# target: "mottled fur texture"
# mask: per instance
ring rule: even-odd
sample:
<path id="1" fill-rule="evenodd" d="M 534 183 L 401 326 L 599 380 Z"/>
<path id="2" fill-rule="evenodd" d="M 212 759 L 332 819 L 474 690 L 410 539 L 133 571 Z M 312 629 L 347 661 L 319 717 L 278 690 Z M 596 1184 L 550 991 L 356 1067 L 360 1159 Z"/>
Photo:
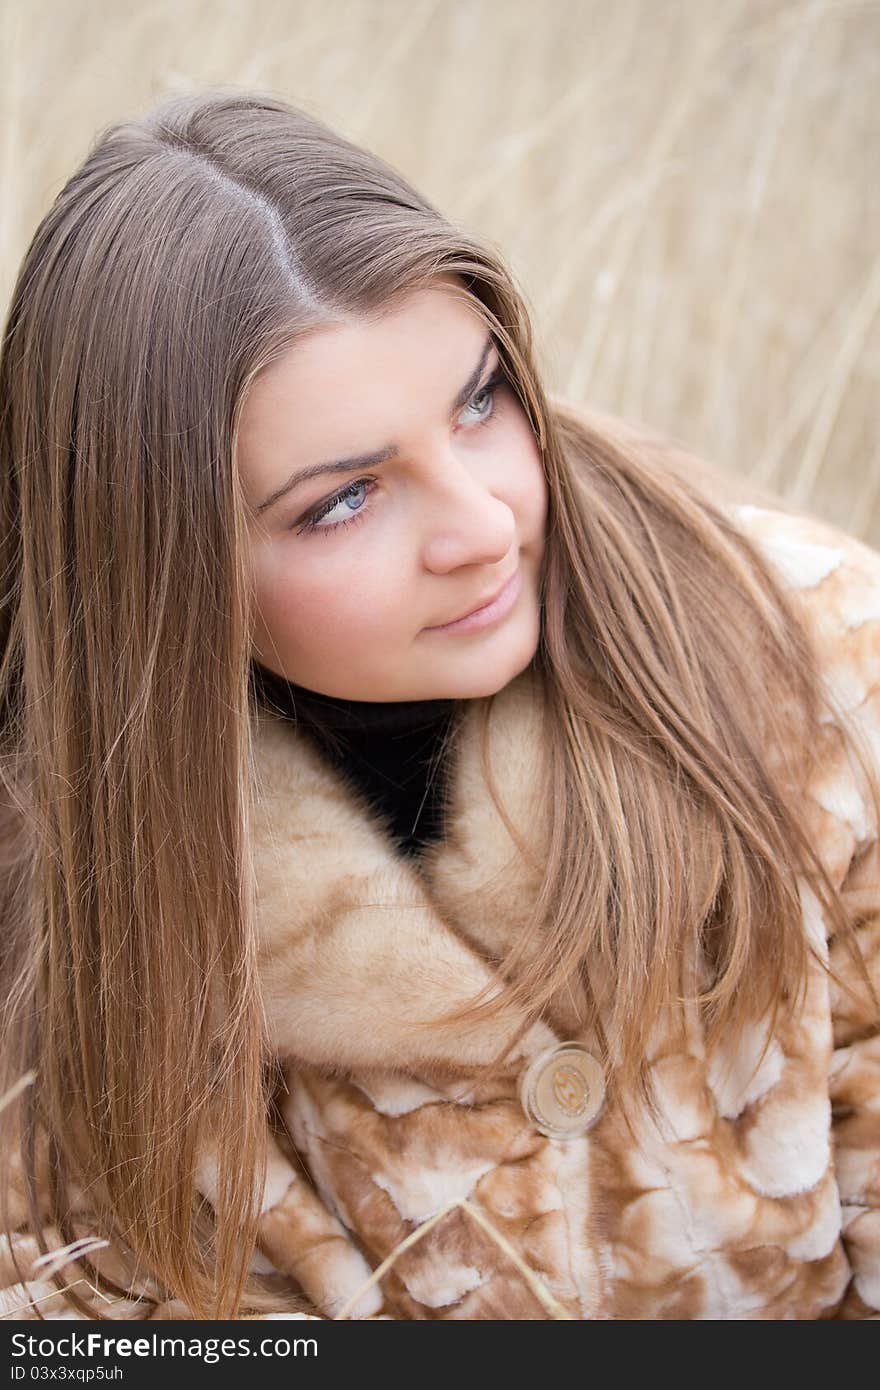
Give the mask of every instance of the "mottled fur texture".
<path id="1" fill-rule="evenodd" d="M 484 784 L 473 720 L 466 713 L 452 755 L 447 835 L 413 862 L 399 856 L 379 815 L 288 721 L 262 713 L 256 725 L 259 791 L 253 834 L 259 887 L 260 971 L 270 1046 L 284 1063 L 283 1129 L 274 1128 L 256 1268 L 294 1276 L 323 1316 L 335 1317 L 400 1241 L 450 1202 L 466 1198 L 512 1246 L 566 1315 L 575 1318 L 859 1318 L 880 1316 L 880 1038 L 853 1001 L 814 964 L 798 1023 L 779 1030 L 755 1073 L 763 1038 L 749 1033 L 736 1055 L 707 1060 L 698 1016 L 687 1012 L 657 1031 L 651 1051 L 652 1078 L 661 1103 L 661 1129 L 637 1118 L 633 1135 L 610 1100 L 586 1135 L 562 1142 L 536 1131 L 519 1102 L 516 1081 L 532 1056 L 556 1041 L 579 1037 L 570 999 L 561 999 L 519 1039 L 490 1083 L 471 1074 L 514 1036 L 512 1023 L 418 1030 L 412 1024 L 462 1003 L 496 975 L 492 963 L 514 942 L 536 893 L 542 829 L 534 801 L 541 707 L 535 678 L 528 670 L 499 694 L 491 723 L 491 761 L 505 807 L 535 857 L 520 855 Z M 818 520 L 746 504 L 730 507 L 740 526 L 757 541 L 809 621 L 833 695 L 857 718 L 880 765 L 880 554 Z M 466 1208 L 456 1205 L 363 1294 L 347 1315 L 407 1319 L 540 1319 L 550 1315 L 518 1267 Z M 852 908 L 865 960 L 880 991 L 880 841 L 860 777 L 830 717 L 808 808 L 824 864 Z M 854 978 L 850 959 L 828 933 L 818 900 L 802 883 L 804 930 L 844 977 Z M 214 1171 L 206 1155 L 199 1184 L 210 1198 Z M 61 1305 L 50 1298 L 43 1311 L 57 1317 Z"/>

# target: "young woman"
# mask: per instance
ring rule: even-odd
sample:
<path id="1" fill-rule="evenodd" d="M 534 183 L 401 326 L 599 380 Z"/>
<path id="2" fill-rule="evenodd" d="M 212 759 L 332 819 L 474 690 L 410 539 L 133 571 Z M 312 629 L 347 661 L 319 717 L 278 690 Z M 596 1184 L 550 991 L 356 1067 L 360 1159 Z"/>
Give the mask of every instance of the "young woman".
<path id="1" fill-rule="evenodd" d="M 25 1316 L 236 1316 L 305 1311 L 326 1317 L 461 1318 L 880 1317 L 880 845 L 876 770 L 880 730 L 880 555 L 837 530 L 724 478 L 667 442 L 547 397 L 536 372 L 526 310 L 498 256 L 446 220 L 390 167 L 287 103 L 260 94 L 209 89 L 103 132 L 38 227 L 15 285 L 0 360 L 2 615 L 4 1308 Z M 38 1256 L 88 1239 L 54 1270 Z"/>

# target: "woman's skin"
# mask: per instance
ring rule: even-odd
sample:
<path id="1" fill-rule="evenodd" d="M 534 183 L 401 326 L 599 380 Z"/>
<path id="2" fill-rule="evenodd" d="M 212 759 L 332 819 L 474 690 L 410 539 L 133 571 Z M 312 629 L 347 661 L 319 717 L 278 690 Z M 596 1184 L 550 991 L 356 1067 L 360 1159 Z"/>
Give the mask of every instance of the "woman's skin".
<path id="1" fill-rule="evenodd" d="M 266 669 L 314 691 L 337 697 L 375 701 L 477 697 L 495 693 L 529 665 L 539 639 L 539 582 L 548 494 L 539 449 L 524 411 L 509 385 L 485 389 L 499 362 L 494 343 L 464 403 L 451 406 L 479 364 L 489 332 L 450 277 L 443 277 L 379 320 L 341 323 L 312 332 L 255 380 L 243 408 L 237 462 L 247 506 L 256 605 L 253 656 Z M 478 631 L 431 631 L 486 602 L 519 567 L 522 583 L 513 607 L 495 623 Z M 271 506 L 260 508 L 295 473 L 321 463 L 387 448 L 398 452 L 381 463 L 357 464 L 300 483 Z M 309 515 L 347 488 L 311 532 L 303 529 Z"/>

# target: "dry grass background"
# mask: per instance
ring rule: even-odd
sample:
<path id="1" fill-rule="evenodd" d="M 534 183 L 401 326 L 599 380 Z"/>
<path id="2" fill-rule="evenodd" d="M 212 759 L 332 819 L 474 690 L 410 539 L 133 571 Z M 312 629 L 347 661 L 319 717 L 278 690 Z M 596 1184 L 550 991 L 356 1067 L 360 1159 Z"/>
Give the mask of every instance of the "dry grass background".
<path id="1" fill-rule="evenodd" d="M 876 0 L 485 0 L 161 0 L 136 4 L 94 0 L 2 0 L 2 202 L 0 206 L 0 295 L 5 306 L 16 267 L 38 219 L 103 124 L 141 111 L 168 92 L 210 84 L 264 88 L 296 101 L 401 167 L 448 214 L 495 244 L 504 253 L 534 313 L 541 361 L 549 389 L 663 430 L 709 459 L 753 478 L 880 546 L 880 453 L 878 449 L 880 261 L 880 3 Z"/>
<path id="2" fill-rule="evenodd" d="M 143 110 L 167 93 L 212 84 L 268 89 L 299 103 L 395 163 L 446 212 L 495 244 L 508 260 L 533 313 L 548 389 L 661 429 L 699 453 L 816 511 L 880 548 L 880 328 L 880 0 L 506 0 L 163 0 L 135 5 L 94 0 L 0 0 L 0 303 L 5 308 L 18 264 L 37 222 L 102 125 Z"/>

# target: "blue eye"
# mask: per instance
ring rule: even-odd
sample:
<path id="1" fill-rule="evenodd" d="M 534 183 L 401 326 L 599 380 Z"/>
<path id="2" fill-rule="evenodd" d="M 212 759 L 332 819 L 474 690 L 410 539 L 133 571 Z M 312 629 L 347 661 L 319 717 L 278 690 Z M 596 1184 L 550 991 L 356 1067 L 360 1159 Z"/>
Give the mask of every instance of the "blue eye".
<path id="1" fill-rule="evenodd" d="M 355 481 L 320 505 L 318 509 L 305 519 L 304 524 L 299 527 L 299 533 L 334 531 L 340 528 L 351 524 L 362 516 L 366 510 L 362 500 L 359 506 L 351 509 L 352 514 L 349 518 L 332 523 L 328 526 L 319 526 L 319 522 L 339 505 L 356 495 L 360 489 L 374 487 L 373 480 L 363 478 Z"/>
<path id="2" fill-rule="evenodd" d="M 359 478 L 319 505 L 314 511 L 295 523 L 289 529 L 296 530 L 297 534 L 322 535 L 332 534 L 363 519 L 371 509 L 367 500 L 376 485 L 376 480 L 368 478 Z M 473 396 L 464 409 L 468 411 L 481 397 L 488 396 L 488 403 L 492 408 L 479 413 L 477 418 L 471 422 L 478 427 L 489 425 L 495 416 L 494 398 L 497 390 L 508 381 L 506 375 L 500 367 Z M 358 495 L 364 489 L 368 489 L 363 495 L 359 506 L 350 509 L 349 517 L 321 526 L 322 519 L 329 515 L 341 504 Z"/>
<path id="3" fill-rule="evenodd" d="M 488 396 L 490 404 L 493 408 L 486 413 L 479 413 L 478 418 L 473 422 L 477 425 L 485 425 L 492 419 L 494 412 L 494 397 L 499 387 L 505 383 L 506 379 L 505 373 L 499 368 L 473 396 L 465 409 L 469 409 L 481 396 Z"/>

